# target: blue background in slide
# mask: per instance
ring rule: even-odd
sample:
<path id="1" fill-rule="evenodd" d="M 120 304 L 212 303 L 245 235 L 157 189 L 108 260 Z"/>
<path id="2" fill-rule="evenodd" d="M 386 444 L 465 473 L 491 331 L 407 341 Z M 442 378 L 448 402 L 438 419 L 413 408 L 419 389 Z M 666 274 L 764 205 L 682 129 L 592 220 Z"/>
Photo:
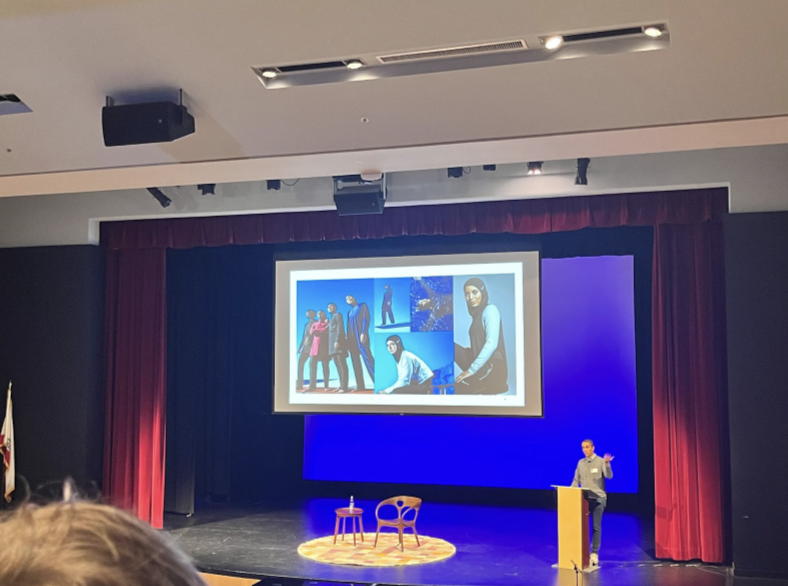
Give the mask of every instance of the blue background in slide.
<path id="1" fill-rule="evenodd" d="M 305 417 L 304 479 L 321 480 L 549 489 L 551 484 L 570 484 L 577 461 L 582 457 L 580 445 L 584 438 L 594 439 L 598 453 L 613 452 L 615 478 L 607 483 L 609 492 L 637 493 L 638 485 L 637 393 L 635 371 L 634 272 L 632 256 L 542 259 L 542 322 L 544 418 L 394 416 L 378 415 L 310 415 Z M 349 428 L 357 438 L 369 438 L 348 444 L 344 439 Z M 353 466 L 346 464 L 352 456 Z"/>

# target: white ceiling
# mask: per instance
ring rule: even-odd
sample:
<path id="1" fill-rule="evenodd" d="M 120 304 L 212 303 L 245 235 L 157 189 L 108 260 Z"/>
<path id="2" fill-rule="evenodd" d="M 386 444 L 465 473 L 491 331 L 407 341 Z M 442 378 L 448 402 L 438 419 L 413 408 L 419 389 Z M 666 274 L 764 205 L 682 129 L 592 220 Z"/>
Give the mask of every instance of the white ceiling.
<path id="1" fill-rule="evenodd" d="M 558 135 L 569 138 L 541 158 L 575 158 L 581 137 L 588 156 L 602 155 L 617 129 L 639 129 L 627 145 L 628 153 L 638 153 L 788 142 L 788 1 L 758 0 L 743 4 L 727 0 L 400 0 L 298 0 L 6 0 L 0 3 L 0 93 L 17 93 L 34 112 L 0 117 L 0 195 L 50 193 L 140 186 L 152 172 L 187 162 L 195 183 L 358 172 L 372 164 L 383 170 L 421 169 L 464 164 L 526 160 Z M 354 83 L 265 90 L 251 71 L 252 66 L 306 62 L 649 23 L 668 22 L 672 45 L 666 50 L 529 64 Z M 102 141 L 101 110 L 107 94 L 122 99 L 170 98 L 181 87 L 198 126 L 196 134 L 171 144 L 105 148 Z M 742 121 L 705 135 L 701 122 Z M 71 176 L 58 173 L 85 170 L 66 190 L 54 188 Z M 652 137 L 666 127 L 673 132 L 656 147 Z M 159 185 L 183 183 L 182 178 L 160 178 Z M 106 175 L 103 170 L 125 168 L 124 174 Z M 332 160 L 318 157 L 324 153 L 342 153 Z M 243 166 L 238 161 L 269 162 Z M 494 154 L 499 161 L 481 160 Z"/>

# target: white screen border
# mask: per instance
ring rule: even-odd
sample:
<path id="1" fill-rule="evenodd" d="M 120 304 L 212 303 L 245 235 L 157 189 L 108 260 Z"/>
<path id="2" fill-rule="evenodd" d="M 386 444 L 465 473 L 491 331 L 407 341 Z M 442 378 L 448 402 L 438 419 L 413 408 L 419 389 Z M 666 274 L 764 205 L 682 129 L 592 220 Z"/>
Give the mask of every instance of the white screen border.
<path id="1" fill-rule="evenodd" d="M 277 260 L 275 292 L 274 413 L 366 413 L 472 415 L 488 415 L 530 417 L 543 417 L 541 350 L 540 254 L 538 250 L 522 251 L 419 255 L 384 257 Z M 515 283 L 514 300 L 522 299 L 522 303 L 515 303 L 515 330 L 516 346 L 511 355 L 516 362 L 516 392 L 512 395 L 390 395 L 318 394 L 296 393 L 291 381 L 296 380 L 297 361 L 292 357 L 299 329 L 295 295 L 297 284 L 302 279 L 311 281 L 344 279 L 471 275 L 513 274 Z"/>

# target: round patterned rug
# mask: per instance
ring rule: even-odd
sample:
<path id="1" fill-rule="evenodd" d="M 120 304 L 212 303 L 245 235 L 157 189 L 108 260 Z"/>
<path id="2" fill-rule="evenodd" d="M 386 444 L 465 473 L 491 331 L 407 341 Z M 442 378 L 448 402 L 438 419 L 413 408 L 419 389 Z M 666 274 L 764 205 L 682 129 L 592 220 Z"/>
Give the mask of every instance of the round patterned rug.
<path id="1" fill-rule="evenodd" d="M 454 555 L 456 548 L 450 543 L 442 539 L 419 535 L 420 547 L 416 545 L 415 537 L 406 534 L 404 541 L 404 552 L 399 550 L 397 533 L 380 533 L 377 548 L 373 548 L 375 533 L 365 533 L 363 543 L 357 533 L 356 545 L 354 547 L 352 534 L 346 536 L 343 542 L 340 535 L 335 545 L 333 535 L 319 538 L 301 544 L 298 549 L 298 553 L 307 558 L 320 562 L 332 564 L 368 566 L 399 566 L 425 564 L 446 559 Z"/>

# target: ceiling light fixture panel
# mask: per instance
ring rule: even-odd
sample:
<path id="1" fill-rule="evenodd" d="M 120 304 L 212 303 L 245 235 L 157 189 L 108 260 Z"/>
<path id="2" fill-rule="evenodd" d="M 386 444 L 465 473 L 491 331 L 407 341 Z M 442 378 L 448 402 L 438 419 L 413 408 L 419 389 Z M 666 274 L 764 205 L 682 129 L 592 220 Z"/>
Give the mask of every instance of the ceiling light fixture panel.
<path id="1" fill-rule="evenodd" d="M 253 69 L 266 89 L 273 89 L 354 81 L 365 81 L 434 73 L 438 73 L 540 62 L 664 49 L 670 47 L 670 35 L 666 24 L 648 24 L 611 29 L 549 34 L 539 37 L 539 43 L 530 48 L 523 40 L 510 40 L 470 45 L 464 45 L 417 51 L 406 51 L 373 57 L 369 56 L 347 58 L 342 60 L 293 65 L 257 67 Z"/>

